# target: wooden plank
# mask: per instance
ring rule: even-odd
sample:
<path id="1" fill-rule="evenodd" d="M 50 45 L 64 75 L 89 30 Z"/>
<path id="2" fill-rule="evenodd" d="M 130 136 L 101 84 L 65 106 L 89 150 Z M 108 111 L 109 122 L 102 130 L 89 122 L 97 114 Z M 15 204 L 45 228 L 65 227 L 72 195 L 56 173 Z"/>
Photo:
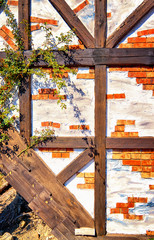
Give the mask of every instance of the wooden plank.
<path id="1" fill-rule="evenodd" d="M 65 1 L 66 0 L 49 0 L 49 1 L 54 7 L 58 12 L 71 29 L 75 29 L 75 33 L 79 38 L 85 46 L 85 47 L 89 48 L 93 48 L 94 46 L 94 39 L 93 37 L 84 25 L 79 19 L 73 11 Z"/>
<path id="2" fill-rule="evenodd" d="M 67 166 L 57 175 L 57 179 L 63 184 L 68 180 L 82 168 L 93 159 L 94 155 L 91 149 L 87 149 L 83 152 Z"/>
<path id="3" fill-rule="evenodd" d="M 43 161 L 35 152 L 34 150 L 30 150 L 27 154 L 23 155 L 20 156 L 21 161 L 31 170 L 30 174 L 49 191 L 52 195 L 54 199 L 59 205 L 65 211 L 77 222 L 80 227 L 82 226 L 89 227 L 93 227 L 94 225 L 92 217 L 90 215 L 70 192 L 57 180 L 55 175 L 54 174 Z M 17 150 L 16 154 L 17 154 L 22 150 L 26 148 L 26 145 L 23 140 L 15 130 L 9 130 L 9 134 L 11 138 L 9 142 L 9 147 L 13 149 L 13 146 L 15 145 L 21 150 Z"/>
<path id="4" fill-rule="evenodd" d="M 30 141 L 31 131 L 31 86 L 31 78 L 29 77 L 29 78 L 24 80 L 21 84 L 21 86 L 19 90 L 19 102 L 20 122 L 20 132 L 22 136 L 26 138 L 28 142 Z M 19 17 L 18 15 L 19 25 L 20 30 L 24 43 L 25 50 L 29 50 L 30 48 L 30 37 L 28 33 L 27 33 L 25 29 L 25 25 L 27 25 L 28 29 L 30 29 L 30 0 L 20 0 L 18 5 L 18 9 Z M 26 21 L 26 24 L 23 22 Z"/>
<path id="5" fill-rule="evenodd" d="M 106 141 L 106 148 L 109 149 L 154 149 L 154 137 L 139 137 L 137 138 L 107 138 Z"/>
<path id="6" fill-rule="evenodd" d="M 42 143 L 36 146 L 36 147 L 43 148 L 73 148 L 80 149 L 89 148 L 94 146 L 94 137 L 54 137 L 56 138 L 51 138 L 51 139 L 44 143 Z"/>
<path id="7" fill-rule="evenodd" d="M 147 66 L 154 65 L 154 48 L 142 48 L 136 49 L 138 48 L 130 49 L 119 49 L 113 48 L 115 49 L 98 48 L 100 49 L 89 49 L 79 50 L 69 51 L 67 56 L 61 52 L 62 53 L 54 51 L 57 60 L 61 65 L 72 66 L 93 66 L 99 64 L 99 65 L 116 66 L 135 66 L 140 65 Z M 47 67 L 47 64 L 41 60 L 34 66 L 38 67 L 42 66 L 43 67 Z M 25 51 L 25 55 L 28 59 L 31 56 L 32 52 L 30 51 Z M 6 54 L 4 52 L 0 52 L 0 60 L 4 58 L 5 58 Z"/>
<path id="8" fill-rule="evenodd" d="M 105 193 L 106 189 L 105 187 L 106 175 L 106 164 L 105 159 L 106 151 L 105 147 L 106 127 L 106 65 L 95 65 L 95 147 L 96 145 L 95 152 L 96 150 L 95 159 L 95 208 L 94 206 L 95 212 L 95 227 L 97 236 L 104 235 L 106 234 L 106 203 L 105 205 L 106 199 Z M 106 40 L 107 18 L 107 0 L 95 0 L 95 34 L 96 44 L 96 48 L 103 48 L 106 46 Z M 96 52 L 99 49 L 95 49 Z"/>
<path id="9" fill-rule="evenodd" d="M 138 22 L 154 7 L 154 1 L 152 0 L 144 0 L 130 15 L 126 18 L 108 38 L 107 41 L 107 48 L 112 48 L 116 46 L 131 30 L 134 26 L 135 27 Z"/>

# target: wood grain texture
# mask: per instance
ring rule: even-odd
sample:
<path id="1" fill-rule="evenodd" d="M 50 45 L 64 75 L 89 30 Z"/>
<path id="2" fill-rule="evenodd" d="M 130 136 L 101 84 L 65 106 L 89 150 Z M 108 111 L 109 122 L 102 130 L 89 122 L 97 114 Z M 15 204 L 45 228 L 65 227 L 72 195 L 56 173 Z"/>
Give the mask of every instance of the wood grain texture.
<path id="1" fill-rule="evenodd" d="M 106 148 L 109 149 L 154 149 L 154 137 L 139 137 L 137 138 L 107 138 L 106 141 Z"/>
<path id="2" fill-rule="evenodd" d="M 95 153 L 96 151 L 95 158 L 95 207 L 94 205 L 95 211 L 95 222 L 96 236 L 106 235 L 106 151 L 105 147 L 106 127 L 106 69 L 106 65 L 95 65 Z M 107 24 L 107 0 L 95 0 L 95 36 L 96 42 L 95 47 L 98 48 L 106 48 L 106 38 L 107 32 L 106 34 Z M 97 49 L 94 51 L 98 51 Z"/>
<path id="3" fill-rule="evenodd" d="M 30 169 L 30 174 L 34 177 L 37 182 L 41 183 L 41 185 L 51 193 L 55 201 L 59 206 L 61 208 L 71 216 L 75 220 L 79 227 L 80 226 L 93 227 L 94 225 L 93 220 L 89 214 L 71 193 L 57 180 L 55 175 L 54 174 L 43 161 L 35 152 L 35 151 L 31 149 L 28 153 L 28 155 L 26 154 L 21 155 L 19 160 L 22 161 L 27 168 Z M 21 151 L 26 148 L 26 145 L 20 135 L 15 130 L 11 130 L 9 131 L 10 139 L 8 147 L 10 151 L 12 150 L 17 154 Z"/>
<path id="4" fill-rule="evenodd" d="M 94 137 L 56 137 L 54 138 L 50 138 L 52 139 L 47 141 L 47 142 L 37 145 L 37 147 L 42 148 L 71 148 L 82 149 L 87 148 L 94 147 Z"/>
<path id="5" fill-rule="evenodd" d="M 61 52 L 56 52 L 55 50 L 55 55 L 57 60 L 61 65 L 65 64 L 67 66 L 93 66 L 97 65 L 118 66 L 135 66 L 140 65 L 147 66 L 154 65 L 154 49 L 152 48 L 130 49 L 115 49 L 117 48 L 109 49 L 103 48 L 99 48 L 97 49 L 93 49 L 75 50 L 69 51 L 67 55 Z M 47 64 L 40 59 L 40 61 L 33 67 L 47 67 Z M 25 55 L 28 59 L 31 56 L 32 52 L 30 51 L 25 51 Z M 0 60 L 2 59 L 6 56 L 4 52 L 0 52 Z"/>
<path id="6" fill-rule="evenodd" d="M 63 184 L 68 180 L 82 168 L 93 159 L 94 155 L 92 151 L 92 149 L 87 149 L 83 152 L 75 159 L 68 165 L 57 175 L 57 179 Z"/>
<path id="7" fill-rule="evenodd" d="M 20 122 L 20 131 L 21 135 L 27 139 L 27 143 L 28 142 L 30 141 L 31 131 L 31 86 L 31 78 L 29 77 L 28 79 L 24 79 L 21 84 L 21 86 L 19 90 L 19 102 Z M 23 38 L 25 50 L 29 50 L 31 46 L 30 45 L 30 38 L 28 34 L 25 29 L 26 25 L 30 28 L 30 0 L 20 0 L 18 5 L 18 9 L 19 17 L 18 15 L 19 26 L 22 38 Z M 26 24 L 23 22 L 26 21 Z"/>
<path id="8" fill-rule="evenodd" d="M 94 46 L 94 40 L 93 36 L 92 36 L 84 25 L 79 19 L 73 11 L 65 1 L 66 0 L 49 0 L 50 4 L 51 3 L 61 16 L 68 25 L 70 28 L 75 30 L 75 33 L 79 38 L 85 46 L 85 47 L 89 48 L 93 48 Z"/>
<path id="9" fill-rule="evenodd" d="M 152 0 L 144 0 L 131 14 L 127 17 L 113 33 L 108 37 L 107 42 L 107 48 L 112 48 L 116 46 L 130 31 L 149 11 L 154 7 L 154 1 Z"/>

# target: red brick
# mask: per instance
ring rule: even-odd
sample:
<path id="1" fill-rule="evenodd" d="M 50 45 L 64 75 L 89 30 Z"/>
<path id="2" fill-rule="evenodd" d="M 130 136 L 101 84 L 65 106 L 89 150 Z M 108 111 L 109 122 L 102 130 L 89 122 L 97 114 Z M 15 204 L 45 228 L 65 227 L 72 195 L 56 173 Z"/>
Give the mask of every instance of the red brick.
<path id="1" fill-rule="evenodd" d="M 138 37 L 139 36 L 148 35 L 154 34 L 154 29 L 148 29 L 150 30 L 145 30 L 137 32 Z"/>
<path id="2" fill-rule="evenodd" d="M 135 220 L 143 220 L 143 215 L 138 215 L 128 214 L 124 214 L 124 219 Z"/>
<path id="3" fill-rule="evenodd" d="M 119 48 L 133 48 L 134 45 L 131 43 L 121 43 L 119 46 Z"/>
<path id="4" fill-rule="evenodd" d="M 146 38 L 144 37 L 145 38 L 135 37 L 131 37 L 133 38 L 128 38 L 128 43 L 145 43 L 146 42 Z"/>
<path id="5" fill-rule="evenodd" d="M 77 188 L 80 189 L 94 189 L 94 184 L 77 184 Z"/>
<path id="6" fill-rule="evenodd" d="M 36 23 L 43 23 L 44 24 L 45 23 L 53 25 L 58 26 L 58 21 L 57 20 L 49 19 L 45 19 L 37 17 L 31 17 L 31 22 Z"/>
<path id="7" fill-rule="evenodd" d="M 142 78 L 147 76 L 146 73 L 147 72 L 128 72 L 128 77 L 132 77 L 130 78 L 135 77 L 141 77 Z"/>
<path id="8" fill-rule="evenodd" d="M 154 185 L 149 185 L 149 189 L 152 190 L 154 190 Z"/>
<path id="9" fill-rule="evenodd" d="M 135 125 L 135 120 L 117 120 L 117 125 Z"/>
<path id="10" fill-rule="evenodd" d="M 152 172 L 152 167 L 148 166 L 144 167 L 142 169 L 143 172 Z"/>
<path id="11" fill-rule="evenodd" d="M 56 128 L 60 128 L 60 124 L 58 123 L 52 123 L 52 127 Z"/>
<path id="12" fill-rule="evenodd" d="M 39 95 L 32 95 L 32 100 L 39 100 Z"/>
<path id="13" fill-rule="evenodd" d="M 111 137 L 122 137 L 120 138 L 125 137 L 129 137 L 129 133 L 127 132 L 112 132 L 111 135 Z"/>
<path id="14" fill-rule="evenodd" d="M 115 132 L 124 132 L 125 128 L 125 126 L 115 126 Z"/>
<path id="15" fill-rule="evenodd" d="M 128 202 L 130 203 L 118 203 L 116 204 L 116 208 L 133 208 L 134 207 L 134 203 L 132 202 Z"/>
<path id="16" fill-rule="evenodd" d="M 45 100 L 49 99 L 49 95 L 45 94 L 41 94 L 43 95 L 39 95 L 39 100 Z"/>
<path id="17" fill-rule="evenodd" d="M 129 132 L 129 137 L 138 137 L 138 132 Z"/>
<path id="18" fill-rule="evenodd" d="M 120 212 L 120 208 L 111 208 L 110 210 L 110 214 L 119 214 Z"/>
<path id="19" fill-rule="evenodd" d="M 120 208 L 120 213 L 127 214 L 129 213 L 129 209 L 127 208 Z"/>
<path id="20" fill-rule="evenodd" d="M 40 30 L 40 28 L 41 28 L 39 24 L 35 25 L 31 25 L 31 33 L 33 31 Z"/>
<path id="21" fill-rule="evenodd" d="M 140 166 L 141 165 L 141 161 L 139 160 L 123 160 L 122 163 L 123 161 L 123 165 L 136 166 Z"/>
<path id="22" fill-rule="evenodd" d="M 84 49 L 85 48 L 84 45 L 69 45 L 69 50 L 74 49 Z"/>
<path id="23" fill-rule="evenodd" d="M 50 150 L 47 148 L 38 148 L 39 151 L 44 152 L 48 152 Z"/>
<path id="24" fill-rule="evenodd" d="M 89 130 L 89 125 L 80 125 L 79 129 L 82 130 Z"/>
<path id="25" fill-rule="evenodd" d="M 62 153 L 58 152 L 52 152 L 52 158 L 62 158 Z"/>
<path id="26" fill-rule="evenodd" d="M 54 94 L 56 95 L 50 94 L 49 93 L 48 98 L 51 100 L 58 100 L 59 99 L 59 95 Z"/>
<path id="27" fill-rule="evenodd" d="M 152 42 L 153 44 L 154 40 L 154 37 L 148 37 L 146 40 L 146 42 Z"/>
<path id="28" fill-rule="evenodd" d="M 146 166 L 152 166 L 152 161 L 150 160 L 142 160 L 141 163 L 141 165 Z"/>
<path id="29" fill-rule="evenodd" d="M 75 12 L 73 13 L 77 13 L 81 10 L 87 5 L 90 3 L 88 2 L 90 1 L 86 0 L 79 5 L 73 10 Z"/>
<path id="30" fill-rule="evenodd" d="M 139 198 L 137 197 L 128 197 L 128 202 L 134 202 L 135 203 L 139 201 Z"/>
<path id="31" fill-rule="evenodd" d="M 41 126 L 44 127 L 49 127 L 49 122 L 41 122 Z"/>
<path id="32" fill-rule="evenodd" d="M 154 77 L 154 72 L 147 72 L 147 77 L 149 78 Z"/>
<path id="33" fill-rule="evenodd" d="M 119 68 L 113 67 L 114 68 L 109 68 L 109 72 L 116 71 L 123 71 L 121 69 L 123 68 Z"/>
<path id="34" fill-rule="evenodd" d="M 143 85 L 143 90 L 154 90 L 154 85 Z"/>
<path id="35" fill-rule="evenodd" d="M 64 152 L 66 153 L 62 153 L 62 158 L 70 158 L 70 153 L 68 152 Z"/>
<path id="36" fill-rule="evenodd" d="M 54 91 L 57 89 L 44 88 L 46 89 L 39 89 L 38 92 L 40 94 L 52 94 L 50 93 L 54 94 Z"/>
<path id="37" fill-rule="evenodd" d="M 139 203 L 147 203 L 148 202 L 148 198 L 145 198 L 139 197 L 138 200 Z"/>
<path id="38" fill-rule="evenodd" d="M 77 79 L 94 79 L 95 78 L 95 74 L 93 73 L 86 73 L 84 74 L 77 74 Z"/>
<path id="39" fill-rule="evenodd" d="M 70 131 L 71 130 L 75 130 L 78 129 L 78 125 L 73 125 L 69 126 Z"/>
<path id="40" fill-rule="evenodd" d="M 151 178 L 151 173 L 147 172 L 141 172 L 141 177 L 144 178 Z"/>
<path id="41" fill-rule="evenodd" d="M 126 120 L 117 120 L 117 124 L 118 126 L 121 125 L 125 125 L 126 124 Z"/>
<path id="42" fill-rule="evenodd" d="M 147 230 L 146 233 L 146 235 L 150 236 L 154 236 L 154 231 L 153 230 L 151 231 L 152 230 Z M 151 240 L 152 240 L 152 239 L 151 238 Z"/>

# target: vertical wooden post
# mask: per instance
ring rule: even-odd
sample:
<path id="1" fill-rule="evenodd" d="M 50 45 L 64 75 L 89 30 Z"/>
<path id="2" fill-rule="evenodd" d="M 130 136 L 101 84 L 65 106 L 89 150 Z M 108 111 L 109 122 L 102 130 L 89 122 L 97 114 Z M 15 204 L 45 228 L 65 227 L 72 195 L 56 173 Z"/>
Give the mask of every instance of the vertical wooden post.
<path id="1" fill-rule="evenodd" d="M 20 88 L 19 95 L 19 99 L 20 121 L 20 132 L 23 137 L 29 142 L 31 133 L 31 78 L 27 78 L 22 84 Z M 25 30 L 25 24 L 22 20 L 26 20 L 26 23 L 29 28 L 30 28 L 30 0 L 19 0 L 18 8 L 18 12 L 19 18 L 18 16 L 20 30 L 24 43 L 25 50 L 29 50 L 30 48 L 30 38 Z"/>
<path id="2" fill-rule="evenodd" d="M 105 235 L 106 231 L 106 192 L 106 153 L 105 145 L 106 137 L 106 65 L 96 65 L 95 68 L 95 141 L 96 145 L 95 168 L 95 223 L 96 233 L 98 236 Z M 107 17 L 107 0 L 95 0 L 95 44 L 96 48 L 105 47 L 106 43 L 106 39 Z"/>

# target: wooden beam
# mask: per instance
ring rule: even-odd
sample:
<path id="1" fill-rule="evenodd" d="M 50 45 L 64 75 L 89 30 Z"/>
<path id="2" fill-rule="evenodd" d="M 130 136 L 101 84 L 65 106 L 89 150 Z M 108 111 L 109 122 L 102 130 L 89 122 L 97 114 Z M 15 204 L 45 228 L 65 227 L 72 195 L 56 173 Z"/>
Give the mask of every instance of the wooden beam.
<path id="1" fill-rule="evenodd" d="M 94 153 L 93 155 L 92 149 L 87 149 L 83 152 L 67 166 L 57 175 L 57 179 L 63 184 L 68 180 L 81 169 L 87 164 L 94 158 Z"/>
<path id="2" fill-rule="evenodd" d="M 97 236 L 104 235 L 106 234 L 106 198 L 105 194 L 106 190 L 106 156 L 105 158 L 106 152 L 105 146 L 106 128 L 106 65 L 95 65 L 95 152 L 96 150 L 95 159 L 95 216 L 95 227 Z M 96 48 L 105 48 L 106 42 L 107 17 L 107 0 L 95 0 L 95 30 Z M 98 51 L 97 49 L 94 51 Z"/>
<path id="3" fill-rule="evenodd" d="M 31 78 L 29 77 L 29 78 L 24 80 L 21 84 L 21 86 L 19 90 L 19 103 L 20 121 L 20 132 L 23 137 L 29 142 L 30 141 L 31 131 Z M 18 5 L 18 9 L 19 17 L 18 16 L 20 30 L 24 43 L 25 50 L 29 50 L 30 48 L 30 39 L 29 34 L 28 34 L 25 29 L 27 25 L 29 29 L 30 27 L 30 0 L 20 0 Z M 26 21 L 26 24 L 23 22 Z"/>
<path id="4" fill-rule="evenodd" d="M 44 143 L 42 143 L 36 146 L 36 147 L 41 148 L 71 148 L 82 149 L 87 148 L 94 147 L 94 137 L 54 137 Z"/>
<path id="5" fill-rule="evenodd" d="M 74 29 L 75 33 L 79 38 L 85 46 L 85 47 L 89 48 L 93 48 L 94 46 L 94 39 L 93 37 L 84 25 L 79 19 L 73 11 L 65 1 L 66 0 L 49 0 L 50 4 L 51 3 L 61 16 L 71 29 Z"/>
<path id="6" fill-rule="evenodd" d="M 107 138 L 106 141 L 106 148 L 109 149 L 154 149 L 154 137 L 140 137 L 138 138 Z"/>
<path id="7" fill-rule="evenodd" d="M 154 1 L 152 0 L 144 0 L 130 15 L 126 18 L 108 38 L 106 47 L 108 48 L 112 48 L 116 46 L 130 31 L 149 11 L 154 7 Z"/>
<path id="8" fill-rule="evenodd" d="M 140 65 L 147 66 L 154 65 L 154 48 L 148 48 L 120 49 L 112 48 L 114 49 L 97 48 L 99 49 L 92 49 L 76 50 L 68 51 L 68 54 L 60 52 L 54 51 L 55 56 L 59 64 L 69 66 L 93 66 L 97 65 L 118 66 L 136 66 Z M 46 67 L 48 66 L 45 62 L 40 59 L 37 62 L 34 67 Z M 25 51 L 25 57 L 29 58 L 33 52 L 29 51 Z M 1 60 L 7 56 L 4 52 L 0 52 L 0 60 Z"/>

